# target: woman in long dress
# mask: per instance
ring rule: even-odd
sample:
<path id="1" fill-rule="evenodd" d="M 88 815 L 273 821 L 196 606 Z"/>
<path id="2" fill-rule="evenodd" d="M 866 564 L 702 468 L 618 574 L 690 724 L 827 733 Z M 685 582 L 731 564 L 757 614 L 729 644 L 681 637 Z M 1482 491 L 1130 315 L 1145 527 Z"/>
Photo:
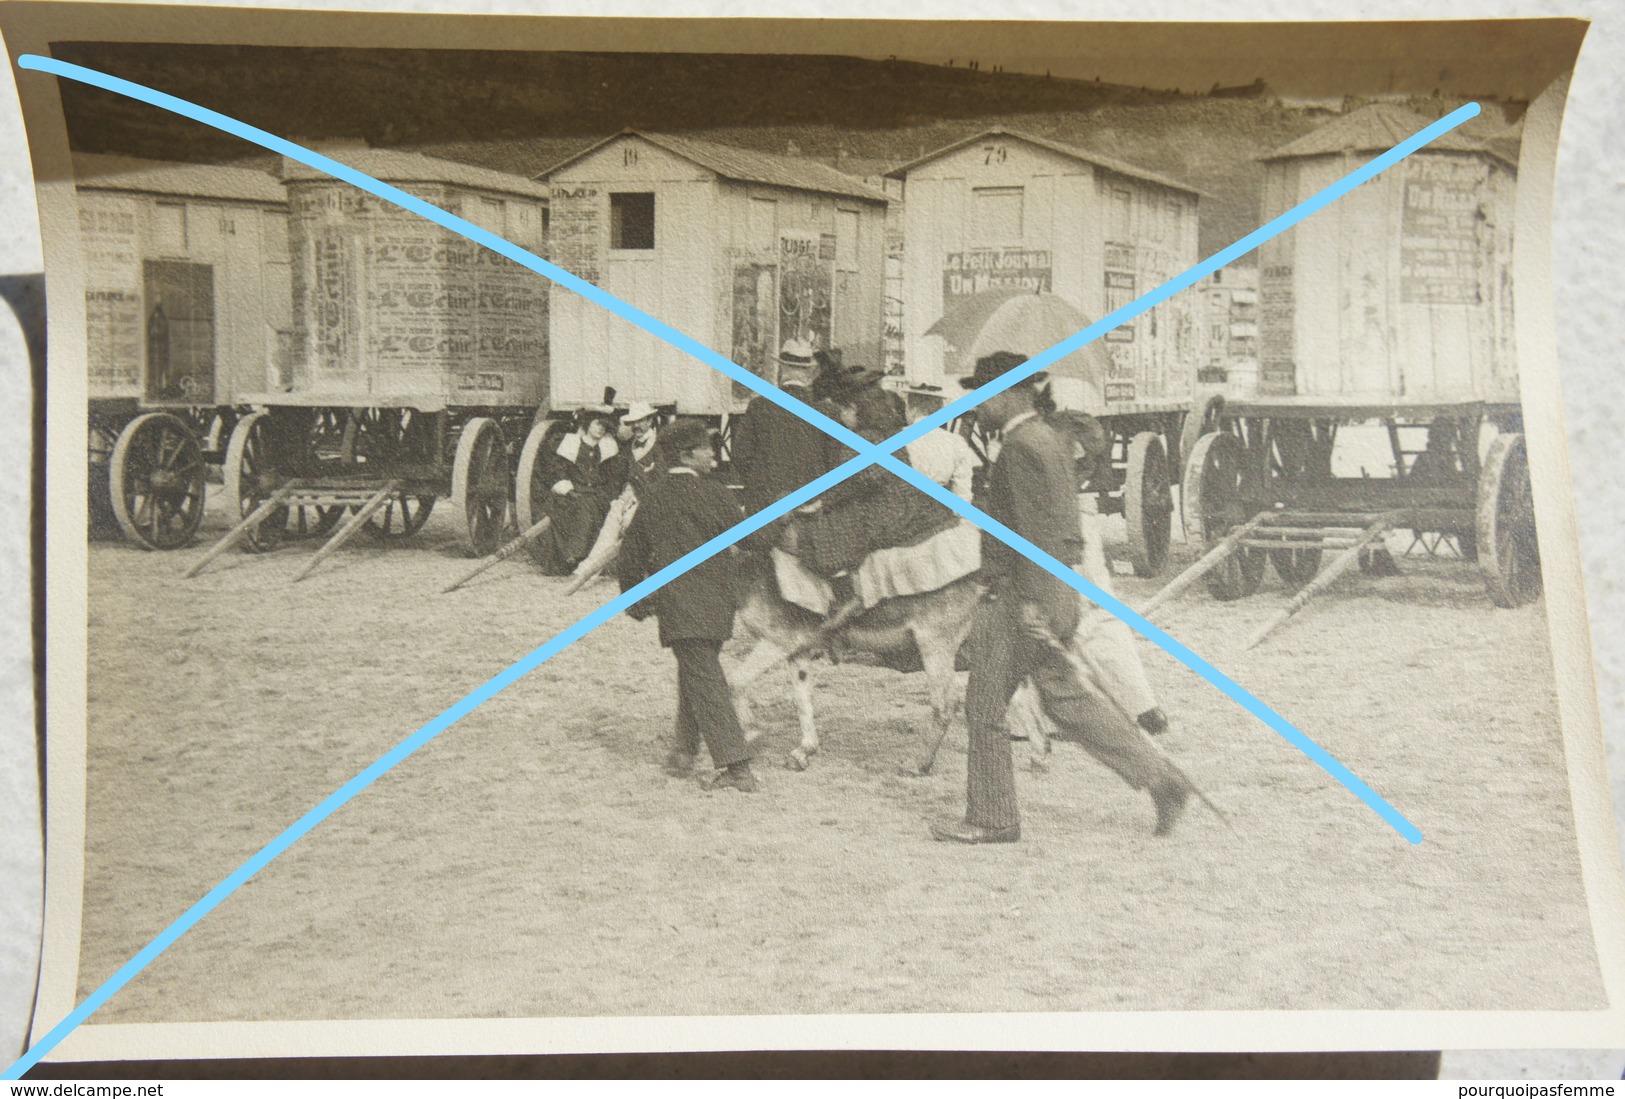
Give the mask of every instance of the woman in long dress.
<path id="1" fill-rule="evenodd" d="M 830 488 L 818 498 L 819 511 L 799 523 L 793 551 L 809 569 L 831 580 L 841 579 L 877 549 L 915 544 L 950 527 L 957 519 L 951 511 L 882 467 L 873 464 Z M 906 425 L 900 401 L 879 387 L 880 372 L 853 367 L 840 387 L 827 395 L 844 424 L 871 443 L 882 442 Z M 848 460 L 856 453 L 836 441 L 831 468 Z M 846 602 L 848 583 L 835 583 L 837 596 Z M 905 464 L 911 463 L 906 447 L 897 454 Z"/>
<path id="2" fill-rule="evenodd" d="M 539 566 L 546 575 L 568 575 L 590 551 L 613 501 L 624 488 L 627 474 L 625 463 L 617 460 L 621 450 L 614 433 L 615 410 L 608 406 L 587 406 L 578 413 L 576 428 L 563 436 L 549 453 L 533 486 L 538 514 L 552 517 L 551 527 L 532 545 Z"/>

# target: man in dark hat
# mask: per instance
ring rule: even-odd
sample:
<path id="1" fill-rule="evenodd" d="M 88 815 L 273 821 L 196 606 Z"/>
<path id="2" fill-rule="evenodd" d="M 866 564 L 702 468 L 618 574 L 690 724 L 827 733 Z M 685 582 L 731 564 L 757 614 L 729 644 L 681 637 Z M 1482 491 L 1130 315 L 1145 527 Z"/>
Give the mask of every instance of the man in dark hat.
<path id="1" fill-rule="evenodd" d="M 821 400 L 826 400 L 835 396 L 846 386 L 848 371 L 843 362 L 843 350 L 838 348 L 815 350 L 811 356 L 817 371 L 810 384 L 813 395 Z"/>
<path id="2" fill-rule="evenodd" d="M 1087 693 L 1064 649 L 1078 627 L 1082 607 L 1076 590 L 1001 540 L 983 535 L 983 572 L 990 584 L 989 600 L 981 609 L 970 640 L 971 672 L 965 700 L 969 737 L 966 817 L 936 822 L 931 828 L 936 839 L 966 843 L 1010 843 L 1020 836 L 1011 746 L 1003 721 L 1010 699 L 1022 680 L 1031 677 L 1045 712 L 1065 737 L 1076 740 L 1136 788 L 1149 790 L 1156 806 L 1158 834 L 1168 831 L 1192 791 L 1187 781 L 1134 730 L 1084 726 L 1078 715 L 1090 712 Z M 1083 548 L 1075 477 L 1070 450 L 1038 412 L 1040 374 L 987 399 L 975 410 L 979 421 L 1001 435 L 1001 449 L 988 473 L 982 510 L 1066 565 L 1080 564 Z M 967 389 L 977 389 L 1025 363 L 1025 356 L 999 351 L 978 361 L 974 373 L 960 382 Z"/>
<path id="3" fill-rule="evenodd" d="M 832 441 L 823 431 L 765 397 L 757 396 L 751 400 L 733 428 L 731 454 L 734 470 L 743 488 L 745 506 L 751 514 L 761 511 L 834 467 Z M 782 348 L 779 358 L 779 385 L 787 394 L 828 414 L 832 410 L 814 396 L 811 386 L 817 355 L 829 356 L 793 341 Z"/>
<path id="4" fill-rule="evenodd" d="M 738 597 L 737 568 L 731 548 L 709 558 L 629 608 L 632 618 L 658 617 L 660 643 L 673 651 L 678 667 L 676 742 L 666 762 L 667 773 L 679 778 L 690 774 L 703 739 L 716 769 L 706 788 L 730 788 L 750 794 L 759 788 L 749 765 L 751 757 L 719 659 L 722 643 L 731 638 Z M 712 476 L 718 466 L 712 433 L 700 425 L 685 421 L 670 428 L 662 441 L 669 459 L 667 469 L 646 484 L 618 555 L 621 591 L 626 591 L 734 526 L 744 518 L 725 486 Z"/>

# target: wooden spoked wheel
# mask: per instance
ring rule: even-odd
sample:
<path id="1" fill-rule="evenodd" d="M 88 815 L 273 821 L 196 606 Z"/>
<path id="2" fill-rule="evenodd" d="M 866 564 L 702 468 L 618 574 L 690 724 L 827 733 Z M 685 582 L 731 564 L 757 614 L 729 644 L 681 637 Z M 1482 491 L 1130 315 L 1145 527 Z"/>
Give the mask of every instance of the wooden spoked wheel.
<path id="1" fill-rule="evenodd" d="M 1497 437 L 1484 460 L 1478 485 L 1476 515 L 1476 538 L 1477 558 L 1490 598 L 1497 606 L 1511 608 L 1528 604 L 1541 596 L 1543 585 L 1531 481 L 1524 437 L 1516 432 Z"/>
<path id="2" fill-rule="evenodd" d="M 312 409 L 296 454 L 291 455 L 290 468 L 302 476 L 319 473 L 330 454 L 334 438 L 342 436 L 348 410 L 327 408 Z M 296 540 L 324 536 L 335 528 L 349 509 L 343 505 L 293 505 L 288 510 L 288 516 L 283 532 L 283 537 Z"/>
<path id="3" fill-rule="evenodd" d="M 1252 479 L 1245 448 L 1238 436 L 1218 431 L 1199 438 L 1184 477 L 1184 516 L 1187 529 L 1211 548 L 1236 527 L 1252 518 L 1255 506 L 1250 502 Z M 1256 592 L 1266 566 L 1263 552 L 1239 546 L 1226 560 L 1205 575 L 1208 588 L 1215 597 L 1227 602 Z"/>
<path id="4" fill-rule="evenodd" d="M 233 430 L 227 446 L 223 469 L 226 499 L 236 502 L 238 522 L 245 519 L 255 511 L 285 483 L 289 475 L 283 466 L 286 456 L 280 454 L 271 414 L 260 410 L 240 420 Z M 256 553 L 269 551 L 281 543 L 289 524 L 289 508 L 277 508 L 246 532 L 239 543 L 245 550 Z"/>
<path id="5" fill-rule="evenodd" d="M 437 498 L 431 495 L 419 495 L 400 490 L 368 518 L 367 523 L 370 530 L 380 537 L 391 540 L 408 537 L 418 532 L 426 522 Z"/>
<path id="6" fill-rule="evenodd" d="M 471 554 L 477 557 L 489 556 L 501 547 L 511 495 L 507 453 L 501 429 L 495 419 L 476 417 L 467 422 L 460 433 L 453 464 L 452 490 L 464 522 L 464 540 Z"/>
<path id="7" fill-rule="evenodd" d="M 1407 476 L 1416 481 L 1436 481 L 1474 475 L 1477 459 L 1478 420 L 1464 422 L 1451 419 L 1439 419 L 1429 426 L 1426 448 L 1422 453 L 1415 456 Z M 1472 561 L 1477 559 L 1476 531 L 1472 528 L 1442 532 L 1452 538 L 1461 560 Z M 1415 529 L 1411 531 L 1414 540 L 1425 543 L 1429 531 Z"/>
<path id="8" fill-rule="evenodd" d="M 1298 487 L 1329 479 L 1331 475 L 1331 448 L 1336 425 L 1325 425 L 1303 420 L 1282 420 L 1270 422 L 1267 428 L 1268 477 Z M 1318 549 L 1268 550 L 1269 560 L 1288 587 L 1298 588 L 1306 585 L 1319 571 L 1322 561 L 1322 551 Z"/>
<path id="9" fill-rule="evenodd" d="M 515 525 L 520 532 L 527 531 L 546 514 L 547 503 L 551 495 L 551 484 L 546 482 L 543 477 L 547 455 L 555 449 L 566 424 L 542 420 L 535 423 L 529 431 L 521 448 L 513 494 Z M 527 544 L 527 551 L 538 561 L 545 560 L 545 551 L 537 540 Z"/>
<path id="10" fill-rule="evenodd" d="M 427 464 L 424 452 L 426 419 L 412 409 L 374 408 L 364 410 L 354 415 L 347 433 L 349 456 L 357 469 L 371 467 L 386 475 L 389 470 L 418 462 Z M 373 533 L 387 540 L 408 537 L 418 532 L 426 522 L 436 502 L 436 495 L 404 490 L 398 492 L 368 518 L 367 525 Z"/>
<path id="11" fill-rule="evenodd" d="M 93 538 L 117 538 L 121 531 L 113 505 L 110 486 L 112 457 L 119 433 L 117 424 L 92 414 L 88 426 L 88 474 L 87 479 L 88 501 L 88 533 Z"/>
<path id="12" fill-rule="evenodd" d="M 1292 588 L 1303 587 L 1318 573 L 1322 560 L 1322 551 L 1318 549 L 1269 550 L 1270 560 L 1283 581 Z"/>
<path id="13" fill-rule="evenodd" d="M 174 415 L 155 412 L 138 416 L 119 434 L 109 462 L 110 496 L 117 522 L 127 537 L 149 548 L 169 550 L 187 545 L 195 535 L 204 513 L 205 471 L 201 446 L 191 427 Z"/>
<path id="14" fill-rule="evenodd" d="M 302 433 L 295 415 L 258 411 L 237 422 L 228 442 L 222 468 L 226 497 L 237 502 L 238 520 L 245 519 L 306 464 L 321 420 L 320 412 Z M 249 552 L 266 552 L 285 541 L 311 538 L 330 532 L 344 515 L 344 506 L 296 505 L 276 508 L 246 534 L 240 543 Z"/>
<path id="15" fill-rule="evenodd" d="M 1130 560 L 1136 575 L 1150 577 L 1158 575 L 1166 564 L 1171 535 L 1173 504 L 1166 448 L 1162 438 L 1154 432 L 1140 432 L 1132 437 L 1129 447 L 1123 499 Z"/>
<path id="16" fill-rule="evenodd" d="M 1181 470 L 1188 468 L 1196 443 L 1204 436 L 1220 429 L 1225 403 L 1223 395 L 1211 394 L 1204 398 L 1184 416 L 1181 426 L 1179 443 L 1180 443 L 1179 466 Z"/>

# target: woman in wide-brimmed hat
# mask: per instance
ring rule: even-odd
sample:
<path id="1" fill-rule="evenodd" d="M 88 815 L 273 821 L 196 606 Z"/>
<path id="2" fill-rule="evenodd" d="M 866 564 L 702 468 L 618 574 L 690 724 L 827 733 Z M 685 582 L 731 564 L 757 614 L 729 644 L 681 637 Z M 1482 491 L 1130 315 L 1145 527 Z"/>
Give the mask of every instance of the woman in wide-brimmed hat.
<path id="1" fill-rule="evenodd" d="M 582 406 L 575 415 L 575 429 L 564 435 L 545 460 L 532 488 L 536 496 L 534 514 L 551 517 L 550 529 L 532 543 L 532 553 L 546 575 L 567 575 L 591 550 L 612 503 L 625 486 L 626 474 L 615 433 L 616 411 L 607 403 Z"/>
<path id="2" fill-rule="evenodd" d="M 870 465 L 820 495 L 818 513 L 800 523 L 794 537 L 794 551 L 809 568 L 831 580 L 839 580 L 877 549 L 916 543 L 952 525 L 956 517 L 947 508 L 878 465 Z M 831 401 L 841 422 L 870 443 L 878 443 L 899 432 L 906 424 L 901 401 L 878 385 L 883 373 L 856 365 L 841 374 L 842 385 L 832 386 Z M 837 441 L 830 463 L 831 469 L 853 457 L 856 452 Z M 836 584 L 844 604 L 851 600 L 845 584 Z M 903 462 L 909 461 L 906 448 L 896 453 Z"/>

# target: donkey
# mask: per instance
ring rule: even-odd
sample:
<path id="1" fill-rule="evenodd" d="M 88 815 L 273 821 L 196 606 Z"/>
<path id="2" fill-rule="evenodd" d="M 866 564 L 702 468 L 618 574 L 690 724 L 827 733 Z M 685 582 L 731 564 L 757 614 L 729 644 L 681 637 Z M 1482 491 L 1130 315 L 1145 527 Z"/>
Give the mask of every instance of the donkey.
<path id="1" fill-rule="evenodd" d="M 961 705 L 955 659 L 971 629 L 976 608 L 988 589 L 974 573 L 935 591 L 885 600 L 834 631 L 828 640 L 846 648 L 879 655 L 887 664 L 907 671 L 924 666 L 932 715 L 931 726 L 921 735 L 911 767 L 901 769 L 913 775 L 929 775 L 941 744 Z M 740 664 L 728 671 L 737 710 L 750 740 L 760 735 L 745 688 L 776 665 L 789 661 L 802 738 L 786 762 L 794 770 L 805 770 L 820 747 L 813 711 L 809 645 L 817 641 L 823 618 L 781 597 L 769 555 L 758 550 L 744 550 L 740 559 L 745 580 L 736 621 L 757 642 Z"/>
<path id="2" fill-rule="evenodd" d="M 922 669 L 926 676 L 932 715 L 931 725 L 919 738 L 911 765 L 897 768 L 901 773 L 920 777 L 931 773 L 938 751 L 961 705 L 955 658 L 971 630 L 976 609 L 988 589 L 976 573 L 932 592 L 885 600 L 832 632 L 831 641 L 880 656 L 887 665 L 905 671 Z M 780 662 L 789 663 L 802 738 L 785 762 L 792 769 L 805 770 L 820 746 L 812 706 L 809 653 L 825 621 L 820 616 L 789 601 L 780 594 L 770 557 L 757 549 L 741 552 L 741 564 L 747 577 L 736 621 L 757 643 L 728 675 L 737 711 L 749 742 L 761 737 L 745 688 Z M 1193 796 L 1208 806 L 1228 829 L 1228 816 L 1167 753 L 1154 749 L 1161 771 L 1148 788 L 1157 811 L 1156 836 L 1168 835 L 1181 814 L 1187 797 Z M 1043 769 L 1053 729 L 1030 683 L 1020 686 L 1006 716 L 1010 730 L 1028 739 L 1034 768 Z M 1135 780 L 1123 768 L 1123 757 L 1110 739 L 1084 748 L 1136 788 L 1144 788 L 1146 779 Z M 1090 673 L 1075 653 L 1068 656 L 1086 679 Z M 1130 720 L 1125 722 L 1129 736 L 1145 736 Z M 1105 721 L 1111 705 L 1101 698 L 1099 713 Z"/>

